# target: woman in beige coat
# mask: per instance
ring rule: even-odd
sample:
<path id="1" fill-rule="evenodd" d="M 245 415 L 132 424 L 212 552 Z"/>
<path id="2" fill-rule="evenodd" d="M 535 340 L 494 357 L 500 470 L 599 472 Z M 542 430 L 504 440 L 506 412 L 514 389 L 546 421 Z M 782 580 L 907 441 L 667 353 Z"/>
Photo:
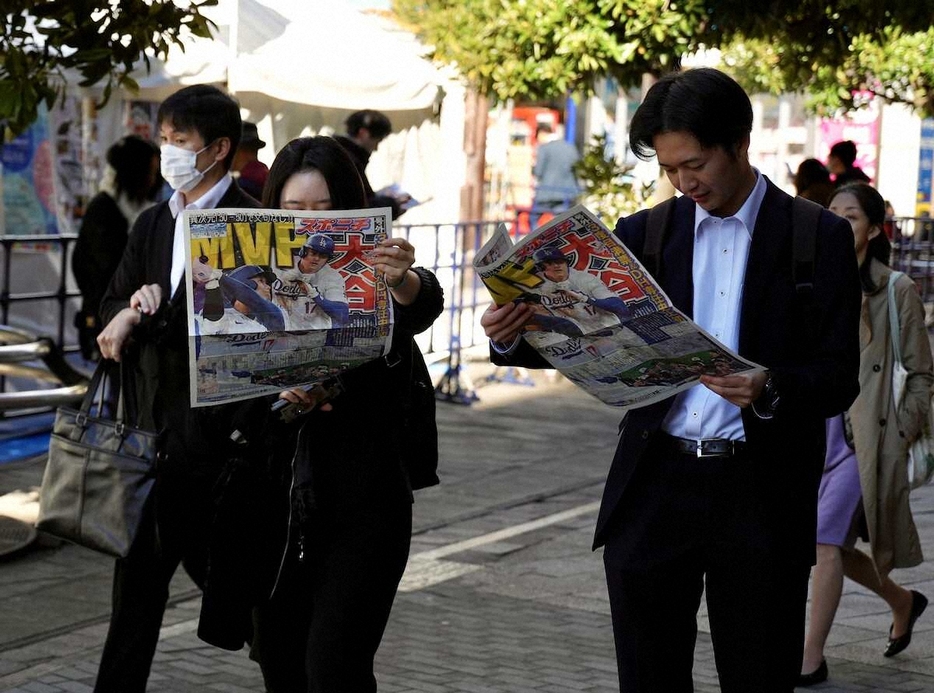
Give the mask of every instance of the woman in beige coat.
<path id="1" fill-rule="evenodd" d="M 841 595 L 844 575 L 882 597 L 892 610 L 893 620 L 884 654 L 887 658 L 904 650 L 910 643 L 913 625 L 928 604 L 920 592 L 905 589 L 890 579 L 890 570 L 918 565 L 923 559 L 918 536 L 911 514 L 906 463 L 909 443 L 919 436 L 930 405 L 933 377 L 931 348 L 925 327 L 923 305 L 913 281 L 902 275 L 894 283 L 903 364 L 908 372 L 904 395 L 897 411 L 892 391 L 893 353 L 889 318 L 888 295 L 890 243 L 881 229 L 885 219 L 885 201 L 875 189 L 863 182 L 840 187 L 831 198 L 829 209 L 852 222 L 863 290 L 861 326 L 860 395 L 846 414 L 827 421 L 827 456 L 819 494 L 817 562 L 813 575 L 810 623 L 798 687 L 804 687 L 825 681 L 829 673 L 822 653 Z M 857 535 L 869 541 L 871 556 L 855 548 Z"/>

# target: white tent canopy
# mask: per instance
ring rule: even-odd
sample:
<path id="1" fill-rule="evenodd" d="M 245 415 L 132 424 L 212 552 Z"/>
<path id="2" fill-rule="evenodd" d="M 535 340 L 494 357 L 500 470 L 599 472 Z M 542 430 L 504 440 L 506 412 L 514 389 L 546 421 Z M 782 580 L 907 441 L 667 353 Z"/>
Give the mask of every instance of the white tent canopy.
<path id="1" fill-rule="evenodd" d="M 393 123 L 394 132 L 372 157 L 367 174 L 376 189 L 394 182 L 418 199 L 432 202 L 407 213 L 406 222 L 456 220 L 464 176 L 463 133 L 463 87 L 422 57 L 424 50 L 412 34 L 385 19 L 356 10 L 343 0 L 223 0 L 203 12 L 216 23 L 213 40 L 187 36 L 184 50 L 174 47 L 164 62 L 151 59 L 152 73 L 136 76 L 142 90 L 136 98 L 158 102 L 184 85 L 207 83 L 222 85 L 237 98 L 247 119 L 257 123 L 260 137 L 270 144 L 259 155 L 268 165 L 281 147 L 296 136 L 341 133 L 345 118 L 356 110 L 375 109 L 384 112 Z"/>
<path id="2" fill-rule="evenodd" d="M 173 48 L 164 64 L 156 65 L 151 75 L 140 80 L 143 98 L 162 98 L 180 84 L 223 83 L 248 108 L 253 94 L 289 103 L 351 111 L 370 108 L 390 113 L 409 111 L 431 111 L 439 101 L 441 86 L 447 81 L 430 62 L 418 55 L 418 46 L 406 32 L 390 30 L 388 23 L 358 11 L 337 0 L 220 0 L 219 5 L 204 11 L 217 25 L 214 40 L 187 37 L 184 50 Z"/>

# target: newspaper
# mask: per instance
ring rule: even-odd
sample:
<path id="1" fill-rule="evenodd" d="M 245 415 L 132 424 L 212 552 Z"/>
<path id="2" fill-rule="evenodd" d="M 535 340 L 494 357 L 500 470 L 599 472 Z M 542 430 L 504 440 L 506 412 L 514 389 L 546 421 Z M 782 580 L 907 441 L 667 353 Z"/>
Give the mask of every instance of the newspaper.
<path id="1" fill-rule="evenodd" d="M 372 268 L 373 251 L 390 229 L 390 209 L 319 211 L 220 209 L 184 212 L 189 352 L 191 406 L 197 407 L 241 400 L 317 383 L 383 355 L 390 349 L 393 325 L 392 302 L 385 284 Z"/>
<path id="2" fill-rule="evenodd" d="M 502 224 L 475 256 L 474 267 L 497 305 L 522 301 L 533 307 L 533 318 L 523 329 L 523 338 L 568 379 L 609 405 L 635 408 L 662 400 L 695 385 L 702 374 L 727 375 L 762 369 L 725 347 L 676 308 L 636 258 L 592 213 L 579 204 L 514 244 Z"/>

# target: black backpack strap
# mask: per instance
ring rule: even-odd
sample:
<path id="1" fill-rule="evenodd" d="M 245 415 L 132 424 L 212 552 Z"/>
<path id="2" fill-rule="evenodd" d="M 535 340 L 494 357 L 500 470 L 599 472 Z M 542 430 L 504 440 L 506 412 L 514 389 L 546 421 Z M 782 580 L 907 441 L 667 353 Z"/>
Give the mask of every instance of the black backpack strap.
<path id="1" fill-rule="evenodd" d="M 677 198 L 672 197 L 656 205 L 649 210 L 642 259 L 646 268 L 657 282 L 660 273 L 662 253 L 665 238 L 670 227 Z"/>
<path id="2" fill-rule="evenodd" d="M 816 203 L 796 196 L 793 201 L 792 220 L 793 246 L 793 260 L 792 275 L 796 291 L 799 296 L 809 296 L 813 291 L 814 267 L 816 253 L 816 240 L 822 206 Z"/>

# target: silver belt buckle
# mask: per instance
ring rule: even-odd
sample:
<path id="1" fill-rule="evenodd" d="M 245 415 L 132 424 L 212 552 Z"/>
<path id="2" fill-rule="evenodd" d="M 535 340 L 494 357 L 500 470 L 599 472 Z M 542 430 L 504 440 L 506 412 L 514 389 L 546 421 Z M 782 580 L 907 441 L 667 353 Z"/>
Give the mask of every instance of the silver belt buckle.
<path id="1" fill-rule="evenodd" d="M 712 439 L 698 439 L 697 444 L 696 455 L 698 459 L 713 457 L 719 457 L 728 456 L 732 451 L 732 446 L 729 441 L 714 438 Z M 712 450 L 708 452 L 705 449 L 705 443 L 715 443 L 718 445 L 711 445 Z M 725 449 L 717 451 L 716 448 L 725 445 Z"/>

